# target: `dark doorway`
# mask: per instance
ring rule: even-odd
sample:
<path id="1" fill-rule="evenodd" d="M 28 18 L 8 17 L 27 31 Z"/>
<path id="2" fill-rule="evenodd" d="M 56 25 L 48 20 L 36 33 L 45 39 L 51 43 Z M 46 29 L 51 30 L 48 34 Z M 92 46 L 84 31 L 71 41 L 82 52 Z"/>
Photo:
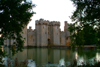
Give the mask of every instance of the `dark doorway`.
<path id="1" fill-rule="evenodd" d="M 48 39 L 48 45 L 50 45 L 50 39 Z"/>

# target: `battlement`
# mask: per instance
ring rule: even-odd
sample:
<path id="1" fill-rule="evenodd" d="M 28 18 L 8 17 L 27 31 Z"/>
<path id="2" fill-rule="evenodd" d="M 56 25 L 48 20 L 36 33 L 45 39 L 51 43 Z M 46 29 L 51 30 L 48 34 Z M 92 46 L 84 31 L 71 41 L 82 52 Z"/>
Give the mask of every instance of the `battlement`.
<path id="1" fill-rule="evenodd" d="M 35 23 L 37 25 L 53 25 L 54 26 L 55 25 L 60 26 L 60 22 L 58 21 L 50 21 L 42 19 L 38 20 L 36 20 Z"/>
<path id="2" fill-rule="evenodd" d="M 51 25 L 56 26 L 60 26 L 60 22 L 58 21 L 52 21 L 48 24 Z"/>
<path id="3" fill-rule="evenodd" d="M 35 23 L 37 25 L 48 25 L 49 23 L 49 21 L 48 20 L 40 19 L 41 20 L 36 20 Z"/>

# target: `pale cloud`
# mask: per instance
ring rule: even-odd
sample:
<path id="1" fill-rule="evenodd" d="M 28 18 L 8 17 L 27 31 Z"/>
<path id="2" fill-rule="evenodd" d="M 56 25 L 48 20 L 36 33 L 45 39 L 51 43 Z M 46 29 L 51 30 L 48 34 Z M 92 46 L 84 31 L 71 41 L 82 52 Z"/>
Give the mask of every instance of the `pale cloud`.
<path id="1" fill-rule="evenodd" d="M 35 27 L 35 20 L 40 20 L 38 19 L 42 18 L 46 20 L 53 21 L 60 21 L 61 23 L 61 28 L 60 26 L 61 30 L 64 30 L 64 21 L 68 21 L 68 23 L 71 23 L 72 22 L 70 18 L 68 17 L 72 15 L 73 10 L 75 10 L 75 8 L 73 6 L 71 1 L 69 0 L 34 0 L 31 2 L 37 5 L 34 9 L 33 7 L 33 11 L 37 12 L 35 13 L 37 14 L 33 15 L 32 20 L 29 24 L 28 27 L 31 26 L 32 26 L 33 30 Z"/>

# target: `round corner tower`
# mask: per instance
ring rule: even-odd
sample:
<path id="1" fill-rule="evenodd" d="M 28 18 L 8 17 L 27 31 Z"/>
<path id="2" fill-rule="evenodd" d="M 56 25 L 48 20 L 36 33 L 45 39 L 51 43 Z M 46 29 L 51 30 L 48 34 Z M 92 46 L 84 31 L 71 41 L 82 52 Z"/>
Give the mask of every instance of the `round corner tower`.
<path id="1" fill-rule="evenodd" d="M 54 45 L 60 45 L 60 22 L 55 21 L 51 21 L 53 22 L 50 22 L 51 28 L 50 26 L 51 30 L 50 33 L 51 31 L 51 37 L 50 35 L 51 39 L 51 44 Z"/>

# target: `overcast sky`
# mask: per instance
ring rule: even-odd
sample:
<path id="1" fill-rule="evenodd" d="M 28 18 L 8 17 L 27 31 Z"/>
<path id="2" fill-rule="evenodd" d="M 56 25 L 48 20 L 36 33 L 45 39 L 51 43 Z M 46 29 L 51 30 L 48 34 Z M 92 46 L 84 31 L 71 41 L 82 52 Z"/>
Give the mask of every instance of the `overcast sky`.
<path id="1" fill-rule="evenodd" d="M 35 20 L 39 20 L 41 18 L 46 19 L 44 20 L 55 21 L 60 21 L 61 23 L 60 24 L 61 26 L 60 27 L 63 32 L 64 28 L 64 21 L 68 21 L 68 23 L 72 23 L 71 19 L 69 17 L 73 14 L 71 13 L 75 10 L 74 6 L 73 6 L 71 1 L 69 0 L 32 0 L 32 3 L 37 5 L 35 6 L 37 7 L 33 8 L 33 12 L 34 11 L 37 13 L 33 15 L 32 20 L 32 22 L 31 20 L 29 24 L 28 25 L 28 29 L 30 25 L 31 27 L 32 25 L 32 29 L 35 29 Z"/>

